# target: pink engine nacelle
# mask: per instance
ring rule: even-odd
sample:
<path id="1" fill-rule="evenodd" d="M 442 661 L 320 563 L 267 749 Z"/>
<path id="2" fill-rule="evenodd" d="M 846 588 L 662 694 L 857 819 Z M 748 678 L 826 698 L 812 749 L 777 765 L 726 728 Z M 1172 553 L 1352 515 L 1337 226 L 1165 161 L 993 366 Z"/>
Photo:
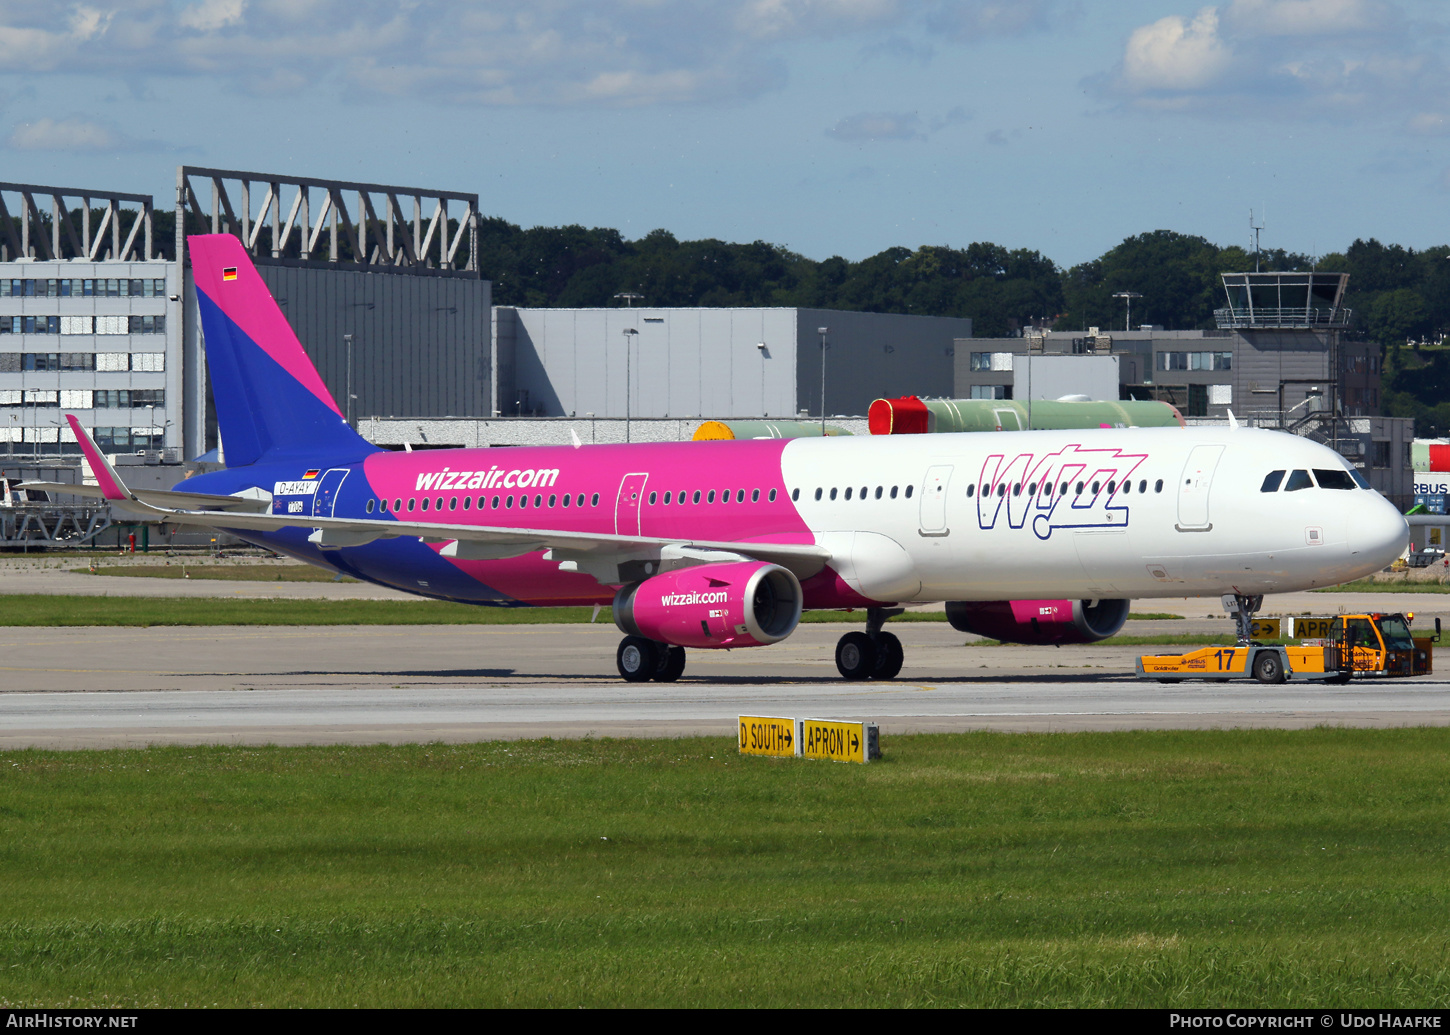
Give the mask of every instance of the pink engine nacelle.
<path id="1" fill-rule="evenodd" d="M 1112 636 L 1122 628 L 1129 612 L 1129 601 L 1125 599 L 1100 599 L 1096 600 L 1039 600 L 978 602 L 950 601 L 946 604 L 947 619 L 955 629 L 1009 642 L 1028 644 L 1090 643 Z"/>
<path id="2" fill-rule="evenodd" d="M 625 633 L 679 646 L 702 648 L 732 648 L 772 644 L 785 638 L 797 627 L 803 607 L 800 583 L 788 569 L 767 562 L 743 561 L 705 564 L 664 573 L 622 588 L 614 599 L 613 611 L 615 624 Z"/>

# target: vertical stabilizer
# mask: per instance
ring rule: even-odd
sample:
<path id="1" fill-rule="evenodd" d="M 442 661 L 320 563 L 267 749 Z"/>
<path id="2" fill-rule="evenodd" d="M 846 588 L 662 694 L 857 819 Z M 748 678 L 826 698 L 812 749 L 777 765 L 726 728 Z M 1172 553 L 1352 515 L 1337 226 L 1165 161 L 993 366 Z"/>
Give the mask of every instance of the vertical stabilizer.
<path id="1" fill-rule="evenodd" d="M 188 236 L 188 246 L 218 423 L 228 467 L 249 465 L 263 458 L 293 454 L 318 462 L 346 463 L 379 451 L 348 426 L 340 410 L 239 240 L 230 234 Z"/>

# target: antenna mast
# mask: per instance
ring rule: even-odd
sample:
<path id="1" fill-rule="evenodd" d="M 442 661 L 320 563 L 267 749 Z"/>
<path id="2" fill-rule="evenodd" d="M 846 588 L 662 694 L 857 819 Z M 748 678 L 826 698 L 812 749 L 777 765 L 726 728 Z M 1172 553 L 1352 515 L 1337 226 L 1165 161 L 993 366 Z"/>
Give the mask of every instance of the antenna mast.
<path id="1" fill-rule="evenodd" d="M 1256 224 L 1254 220 L 1254 211 L 1250 209 L 1249 224 L 1254 236 L 1255 272 L 1260 272 L 1260 232 L 1266 225 L 1266 219 L 1264 215 L 1261 215 L 1260 222 Z"/>

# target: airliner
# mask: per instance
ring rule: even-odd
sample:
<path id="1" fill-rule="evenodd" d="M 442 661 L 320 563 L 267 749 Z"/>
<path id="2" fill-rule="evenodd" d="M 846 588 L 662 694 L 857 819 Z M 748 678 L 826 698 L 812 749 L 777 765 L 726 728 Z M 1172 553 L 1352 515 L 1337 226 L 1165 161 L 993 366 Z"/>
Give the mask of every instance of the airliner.
<path id="1" fill-rule="evenodd" d="M 366 442 L 347 422 L 237 238 L 224 234 L 189 237 L 190 255 L 226 469 L 192 477 L 170 492 L 128 488 L 73 415 L 66 415 L 105 499 L 134 519 L 221 528 L 248 542 L 368 582 L 440 599 L 494 606 L 608 605 L 622 635 L 615 662 L 625 681 L 676 681 L 685 669 L 686 649 L 732 649 L 772 645 L 792 635 L 805 609 L 862 609 L 866 627 L 840 637 L 835 662 L 844 679 L 892 679 L 903 667 L 902 643 L 883 626 L 907 606 L 943 602 L 954 627 L 1018 643 L 1090 643 L 1118 632 L 1136 598 L 1223 595 L 1245 616 L 1264 594 L 1333 585 L 1378 571 L 1401 554 L 1409 537 L 1405 518 L 1335 451 L 1295 435 L 1236 426 L 951 434 L 602 445 L 389 451 Z"/>

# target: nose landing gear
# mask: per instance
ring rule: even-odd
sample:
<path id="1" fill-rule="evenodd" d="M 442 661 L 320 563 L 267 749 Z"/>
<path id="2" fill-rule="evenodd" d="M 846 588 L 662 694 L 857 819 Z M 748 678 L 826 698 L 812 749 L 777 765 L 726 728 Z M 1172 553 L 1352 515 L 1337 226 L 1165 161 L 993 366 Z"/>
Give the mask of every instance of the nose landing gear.
<path id="1" fill-rule="evenodd" d="M 1235 617 L 1238 645 L 1242 646 L 1250 643 L 1252 618 L 1263 606 L 1263 595 L 1250 596 L 1230 594 L 1225 594 L 1222 598 L 1222 606 Z"/>
<path id="2" fill-rule="evenodd" d="M 900 640 L 892 634 L 883 631 L 883 626 L 888 619 L 904 612 L 902 608 L 870 608 L 867 612 L 867 631 L 846 633 L 839 641 L 836 650 L 836 662 L 838 670 L 845 679 L 853 681 L 872 679 L 892 679 L 898 675 L 904 660 L 904 651 Z"/>

